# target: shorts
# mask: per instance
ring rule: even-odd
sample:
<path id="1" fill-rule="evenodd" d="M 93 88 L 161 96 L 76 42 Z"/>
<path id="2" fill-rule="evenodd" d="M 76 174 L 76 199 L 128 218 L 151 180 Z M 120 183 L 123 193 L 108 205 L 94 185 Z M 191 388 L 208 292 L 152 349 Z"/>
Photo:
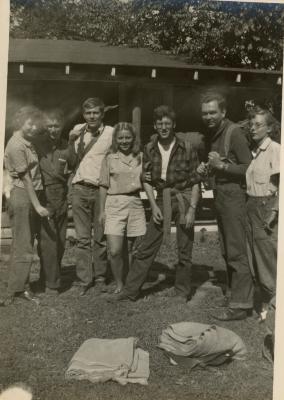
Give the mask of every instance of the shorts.
<path id="1" fill-rule="evenodd" d="M 105 235 L 113 235 L 133 237 L 143 236 L 146 232 L 146 223 L 144 207 L 139 196 L 131 195 L 122 195 L 108 195 L 106 199 L 105 210 L 106 219 L 105 220 Z"/>

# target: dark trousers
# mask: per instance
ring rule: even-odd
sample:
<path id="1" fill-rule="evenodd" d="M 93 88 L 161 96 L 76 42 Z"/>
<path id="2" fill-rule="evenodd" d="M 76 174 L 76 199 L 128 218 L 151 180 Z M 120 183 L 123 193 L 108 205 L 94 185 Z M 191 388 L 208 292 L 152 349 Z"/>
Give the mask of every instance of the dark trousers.
<path id="1" fill-rule="evenodd" d="M 274 297 L 276 293 L 277 258 L 277 248 L 278 222 L 273 226 L 271 233 L 264 228 L 264 223 L 266 219 L 271 212 L 271 208 L 273 207 L 274 199 L 273 197 L 249 197 L 247 204 L 248 230 L 248 236 L 253 255 L 254 264 L 256 268 L 256 275 L 261 285 L 263 293 L 263 301 L 268 302 Z"/>
<path id="2" fill-rule="evenodd" d="M 221 250 L 227 266 L 227 271 L 231 286 L 231 291 L 230 308 L 237 308 L 248 309 L 253 307 L 253 288 L 252 275 L 250 270 L 247 252 L 246 233 L 246 196 L 245 191 L 236 184 L 232 183 L 216 184 L 215 197 L 215 203 L 219 233 L 220 236 Z"/>
<path id="3" fill-rule="evenodd" d="M 133 263 L 129 271 L 124 289 L 125 294 L 131 298 L 135 299 L 139 295 L 139 291 L 146 279 L 149 270 L 155 259 L 163 240 L 163 224 L 159 225 L 155 224 L 152 218 L 151 218 L 145 235 L 138 246 L 137 251 L 135 254 Z M 178 265 L 176 270 L 175 287 L 177 294 L 186 297 L 190 297 L 191 287 L 192 253 L 194 237 L 194 229 L 185 230 L 185 225 L 181 225 L 179 222 L 179 213 L 177 200 L 172 202 L 172 215 L 177 227 Z M 156 201 L 161 209 L 162 209 L 162 205 L 160 201 Z"/>
<path id="4" fill-rule="evenodd" d="M 50 212 L 50 219 L 46 218 L 42 220 L 40 235 L 39 250 L 39 254 L 41 262 L 40 279 L 41 285 L 53 289 L 57 289 L 60 287 L 61 267 L 61 263 L 65 247 L 67 224 L 67 187 L 60 184 L 56 184 L 45 187 L 45 199 L 44 204 Z"/>
<path id="5" fill-rule="evenodd" d="M 8 294 L 13 295 L 18 292 L 23 292 L 28 284 L 30 271 L 32 265 L 34 254 L 33 250 L 35 237 L 39 235 L 40 225 L 40 218 L 31 204 L 27 191 L 23 188 L 14 187 L 11 192 L 11 197 L 9 203 L 9 214 L 11 223 L 12 235 L 12 240 L 10 266 L 8 285 Z M 42 195 L 38 192 L 39 199 Z"/>
<path id="6" fill-rule="evenodd" d="M 92 283 L 93 279 L 105 278 L 107 270 L 107 256 L 106 239 L 104 233 L 104 228 L 100 225 L 98 220 L 99 212 L 99 187 L 93 187 L 74 184 L 72 190 L 72 209 L 77 241 L 76 256 L 76 272 L 78 277 L 83 283 L 87 285 Z M 93 226 L 93 247 L 92 244 L 92 224 Z M 93 269 L 92 260 L 94 263 L 94 271 Z"/>

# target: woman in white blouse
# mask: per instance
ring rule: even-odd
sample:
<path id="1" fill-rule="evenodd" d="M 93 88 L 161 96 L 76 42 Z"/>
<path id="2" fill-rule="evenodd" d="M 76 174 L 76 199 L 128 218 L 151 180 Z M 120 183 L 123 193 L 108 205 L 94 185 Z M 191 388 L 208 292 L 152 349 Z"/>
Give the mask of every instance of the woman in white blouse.
<path id="1" fill-rule="evenodd" d="M 267 110 L 257 108 L 250 114 L 250 131 L 251 137 L 255 146 L 252 153 L 253 159 L 246 172 L 247 191 L 248 197 L 247 208 L 249 241 L 251 246 L 254 264 L 256 269 L 256 275 L 259 281 L 262 292 L 263 312 L 266 308 L 266 305 L 274 298 L 276 289 L 277 251 L 278 219 L 278 198 L 280 167 L 280 144 L 272 139 L 275 134 L 275 120 L 272 114 Z"/>

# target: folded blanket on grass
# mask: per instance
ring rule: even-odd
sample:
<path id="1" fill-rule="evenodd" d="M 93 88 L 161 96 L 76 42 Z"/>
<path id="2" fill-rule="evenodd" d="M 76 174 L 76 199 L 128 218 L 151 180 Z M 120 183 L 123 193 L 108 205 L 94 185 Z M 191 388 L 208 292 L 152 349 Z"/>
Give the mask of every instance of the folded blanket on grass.
<path id="1" fill-rule="evenodd" d="M 172 363 L 181 364 L 193 368 L 199 365 L 203 366 L 210 365 L 219 365 L 227 361 L 234 359 L 242 360 L 245 359 L 247 351 L 242 339 L 236 334 L 230 330 L 213 325 L 202 324 L 193 322 L 180 322 L 169 326 L 163 331 L 159 339 L 158 347 L 164 350 Z M 185 363 L 184 357 L 188 360 Z"/>
<path id="2" fill-rule="evenodd" d="M 103 382 L 110 380 L 116 381 L 123 385 L 129 382 L 134 383 L 139 383 L 143 385 L 147 385 L 150 372 L 149 369 L 149 353 L 141 349 L 135 347 L 139 339 L 130 337 L 129 338 L 111 339 L 102 339 L 94 338 L 85 341 L 71 359 L 69 366 L 65 374 L 67 379 L 73 379 L 82 380 L 86 379 L 94 383 Z"/>

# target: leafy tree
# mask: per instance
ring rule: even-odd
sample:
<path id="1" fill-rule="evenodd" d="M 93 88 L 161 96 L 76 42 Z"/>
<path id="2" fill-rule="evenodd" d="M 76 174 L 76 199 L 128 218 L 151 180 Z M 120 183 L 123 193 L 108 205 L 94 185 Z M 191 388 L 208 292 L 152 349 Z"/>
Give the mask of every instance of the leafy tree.
<path id="1" fill-rule="evenodd" d="M 204 0 L 136 0 L 125 2 L 114 0 L 11 0 L 11 37 L 22 38 L 39 38 L 101 41 L 114 45 L 125 45 L 135 47 L 148 47 L 155 51 L 162 51 L 181 56 L 190 63 L 198 63 L 208 65 L 260 68 L 273 70 L 282 68 L 284 12 L 284 5 L 274 4 L 223 2 Z"/>

